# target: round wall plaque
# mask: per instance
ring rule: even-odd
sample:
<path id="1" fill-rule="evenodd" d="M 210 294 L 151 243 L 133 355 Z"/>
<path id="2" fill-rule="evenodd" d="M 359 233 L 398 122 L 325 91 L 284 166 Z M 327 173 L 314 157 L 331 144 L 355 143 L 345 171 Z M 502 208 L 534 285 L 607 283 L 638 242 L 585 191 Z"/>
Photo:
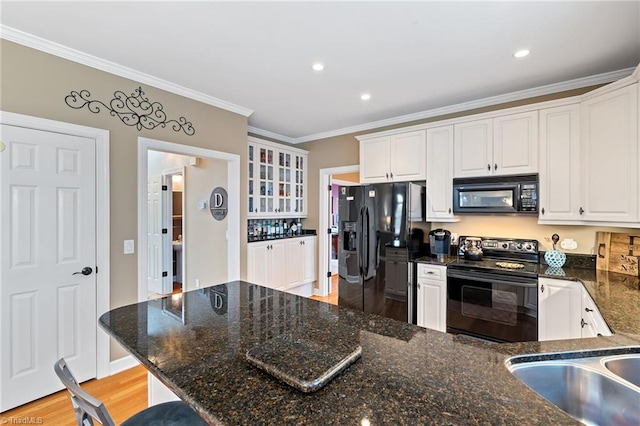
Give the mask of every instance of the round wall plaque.
<path id="1" fill-rule="evenodd" d="M 227 193 L 225 189 L 221 187 L 217 187 L 212 191 L 209 204 L 211 213 L 214 218 L 219 221 L 223 220 L 226 216 L 228 211 L 227 206 Z"/>

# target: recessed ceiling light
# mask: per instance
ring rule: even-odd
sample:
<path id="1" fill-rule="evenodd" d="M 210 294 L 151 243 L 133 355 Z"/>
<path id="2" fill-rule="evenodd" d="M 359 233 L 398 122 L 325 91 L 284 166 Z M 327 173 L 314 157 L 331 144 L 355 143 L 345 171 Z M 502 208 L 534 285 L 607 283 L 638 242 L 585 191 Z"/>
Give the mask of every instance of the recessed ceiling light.
<path id="1" fill-rule="evenodd" d="M 371 95 L 369 93 L 365 93 L 361 95 L 361 100 L 366 101 L 370 100 L 371 99 Z"/>
<path id="2" fill-rule="evenodd" d="M 322 71 L 324 69 L 324 65 L 321 63 L 315 63 L 312 65 L 312 69 L 315 71 Z"/>
<path id="3" fill-rule="evenodd" d="M 514 53 L 513 56 L 516 58 L 522 58 L 528 56 L 530 53 L 530 51 L 526 49 L 522 49 Z"/>

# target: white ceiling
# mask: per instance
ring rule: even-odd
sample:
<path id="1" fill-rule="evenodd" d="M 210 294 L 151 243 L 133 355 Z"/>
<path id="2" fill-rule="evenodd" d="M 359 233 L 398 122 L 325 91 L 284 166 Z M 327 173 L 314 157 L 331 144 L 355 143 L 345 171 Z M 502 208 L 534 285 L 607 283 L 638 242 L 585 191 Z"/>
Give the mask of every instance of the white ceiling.
<path id="1" fill-rule="evenodd" d="M 4 38 L 13 39 L 23 32 L 116 64 L 141 74 L 174 86 L 214 104 L 249 114 L 250 130 L 291 142 L 301 142 L 384 124 L 429 116 L 428 112 L 456 105 L 502 95 L 521 91 L 621 70 L 627 73 L 640 62 L 640 1 L 542 2 L 192 2 L 175 1 L 153 2 L 23 2 L 1 1 L 1 20 Z M 522 60 L 511 57 L 520 48 L 528 48 L 533 53 Z M 310 67 L 315 60 L 325 63 L 325 71 L 315 73 Z M 363 102 L 359 97 L 364 92 L 372 93 L 371 101 Z"/>

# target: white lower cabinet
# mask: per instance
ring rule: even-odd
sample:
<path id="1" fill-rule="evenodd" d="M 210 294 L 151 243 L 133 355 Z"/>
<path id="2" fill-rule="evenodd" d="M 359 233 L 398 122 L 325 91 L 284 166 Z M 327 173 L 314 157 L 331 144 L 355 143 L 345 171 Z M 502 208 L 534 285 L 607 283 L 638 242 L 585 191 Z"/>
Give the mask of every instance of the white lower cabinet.
<path id="1" fill-rule="evenodd" d="M 418 264 L 417 271 L 417 325 L 446 333 L 446 302 L 447 294 L 446 289 L 446 267 L 440 265 Z"/>
<path id="2" fill-rule="evenodd" d="M 312 292 L 312 283 L 316 280 L 315 253 L 316 236 L 303 237 L 277 240 L 265 241 L 249 243 L 247 249 L 247 281 L 268 287 L 301 295 L 310 296 Z"/>
<path id="3" fill-rule="evenodd" d="M 542 341 L 549 340 L 566 339 L 586 337 L 594 337 L 598 335 L 611 335 L 610 331 L 582 283 L 575 281 L 562 280 L 540 277 L 538 284 L 538 340 Z"/>

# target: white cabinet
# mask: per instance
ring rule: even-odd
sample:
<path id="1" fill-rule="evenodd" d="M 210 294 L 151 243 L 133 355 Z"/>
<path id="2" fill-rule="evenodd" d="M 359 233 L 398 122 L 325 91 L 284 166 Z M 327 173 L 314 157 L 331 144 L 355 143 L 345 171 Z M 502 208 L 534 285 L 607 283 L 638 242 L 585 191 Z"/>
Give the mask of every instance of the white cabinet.
<path id="1" fill-rule="evenodd" d="M 288 291 L 300 286 L 310 284 L 316 280 L 316 252 L 315 245 L 317 236 L 308 236 L 303 237 L 247 243 L 247 281 L 279 290 Z"/>
<path id="2" fill-rule="evenodd" d="M 420 130 L 392 135 L 360 140 L 360 183 L 392 182 L 422 180 L 426 179 L 425 130 Z"/>
<path id="3" fill-rule="evenodd" d="M 501 116 L 458 124 L 454 125 L 454 177 L 473 177 L 491 175 L 505 175 L 538 173 L 538 111 L 532 111 L 523 113 Z"/>
<path id="4" fill-rule="evenodd" d="M 488 175 L 492 174 L 493 152 L 492 138 L 493 134 L 493 119 L 484 119 L 454 125 L 454 177 L 471 177 Z"/>
<path id="5" fill-rule="evenodd" d="M 440 265 L 418 264 L 417 269 L 417 325 L 446 333 L 446 267 Z"/>
<path id="6" fill-rule="evenodd" d="M 538 285 L 538 337 L 539 341 L 588 337 L 593 337 L 599 334 L 606 335 L 611 335 L 610 331 L 582 283 L 576 281 L 560 280 L 540 277 Z"/>
<path id="7" fill-rule="evenodd" d="M 581 105 L 581 130 L 582 202 L 579 210 L 583 220 L 611 222 L 638 222 L 638 83 L 598 95 L 586 98 Z"/>
<path id="8" fill-rule="evenodd" d="M 426 134 L 427 163 L 426 194 L 426 221 L 448 222 L 457 220 L 453 214 L 453 185 L 452 185 L 454 161 L 454 130 L 453 125 L 427 129 Z"/>
<path id="9" fill-rule="evenodd" d="M 306 188 L 307 152 L 302 150 L 250 137 L 248 145 L 248 218 L 299 217 L 306 217 Z"/>
<path id="10" fill-rule="evenodd" d="M 540 171 L 539 176 L 539 223 L 545 223 L 549 221 L 566 221 L 581 220 L 579 212 L 580 204 L 580 104 L 559 107 L 539 110 L 540 123 L 539 142 Z"/>
<path id="11" fill-rule="evenodd" d="M 529 112 L 498 117 L 493 119 L 494 174 L 506 175 L 534 173 L 538 173 L 538 111 Z"/>
<path id="12" fill-rule="evenodd" d="M 303 252 L 304 262 L 303 275 L 302 282 L 307 283 L 316 281 L 316 247 L 317 237 L 313 236 L 309 237 L 304 237 L 303 242 L 304 254 Z"/>
<path id="13" fill-rule="evenodd" d="M 540 277 L 538 284 L 538 337 L 539 341 L 562 339 L 581 338 L 581 328 L 580 323 L 582 304 L 581 283 L 573 281 L 568 281 L 544 278 Z"/>
<path id="14" fill-rule="evenodd" d="M 277 241 L 265 241 L 250 243 L 247 248 L 247 279 L 249 282 L 276 289 L 283 289 L 286 285 L 286 258 L 286 247 L 282 239 Z"/>
<path id="15" fill-rule="evenodd" d="M 316 237 L 310 236 L 306 237 L 296 238 L 285 240 L 287 257 L 286 280 L 286 288 L 294 287 L 306 283 L 315 281 L 315 245 Z"/>
<path id="16" fill-rule="evenodd" d="M 582 330 L 582 337 L 595 337 L 599 335 L 610 336 L 611 332 L 596 306 L 594 302 L 591 298 L 587 290 L 583 288 L 582 291 L 582 318 L 581 322 Z"/>

